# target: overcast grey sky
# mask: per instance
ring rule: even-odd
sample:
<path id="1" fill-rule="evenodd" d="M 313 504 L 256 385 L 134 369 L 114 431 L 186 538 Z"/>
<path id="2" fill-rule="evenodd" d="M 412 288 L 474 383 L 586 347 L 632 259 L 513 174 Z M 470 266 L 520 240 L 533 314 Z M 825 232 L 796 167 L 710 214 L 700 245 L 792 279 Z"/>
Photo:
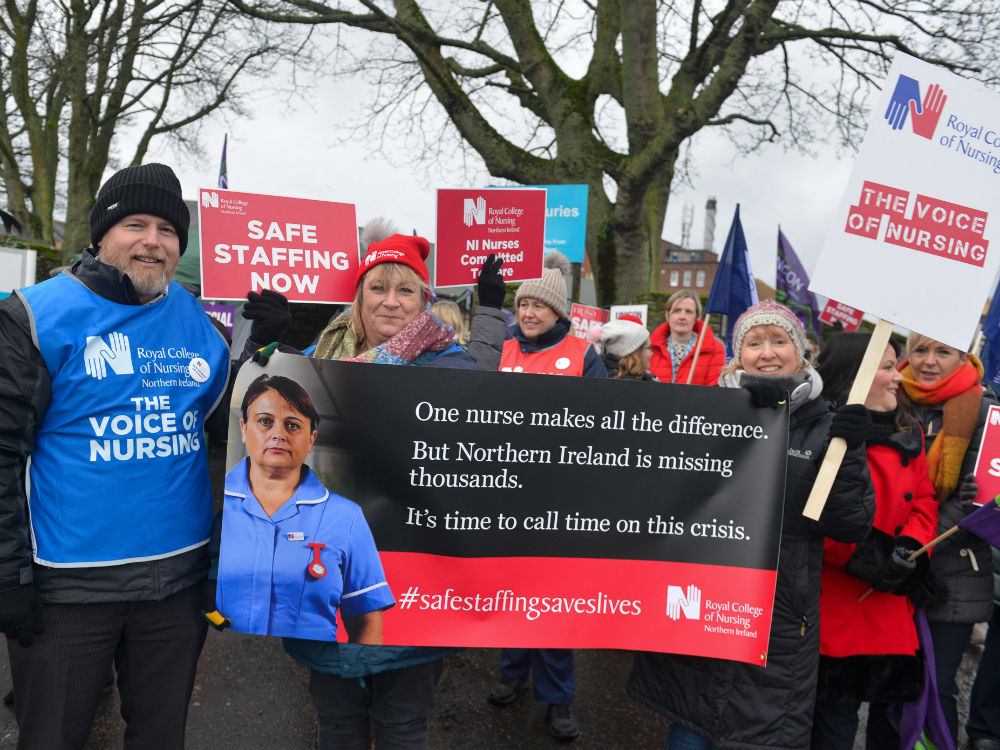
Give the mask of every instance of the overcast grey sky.
<path id="1" fill-rule="evenodd" d="M 289 111 L 271 97 L 263 101 L 254 118 L 230 121 L 228 159 L 230 190 L 355 203 L 359 224 L 381 214 L 392 216 L 404 230 L 435 238 L 435 189 L 441 188 L 478 187 L 492 183 L 488 174 L 470 148 L 464 157 L 456 152 L 452 163 L 418 164 L 399 148 L 381 152 L 375 135 L 346 141 L 335 125 L 360 118 L 368 101 L 366 86 L 356 79 L 313 83 L 310 105 L 302 102 Z M 820 147 L 820 157 L 804 156 L 771 144 L 751 156 L 738 156 L 733 146 L 721 135 L 702 132 L 695 143 L 692 162 L 697 171 L 692 187 L 676 186 L 667 211 L 664 238 L 679 243 L 683 205 L 695 206 L 691 244 L 702 246 L 705 201 L 713 194 L 718 200 L 714 250 L 720 253 L 738 201 L 756 276 L 773 285 L 775 278 L 776 235 L 779 223 L 810 273 L 853 165 L 853 153 L 838 157 L 831 148 Z M 199 187 L 215 187 L 223 137 L 228 125 L 216 120 L 204 126 L 202 142 L 210 155 L 206 164 L 179 158 L 162 142 L 147 155 L 147 160 L 164 160 L 177 168 L 186 196 L 194 198 Z M 464 160 L 468 166 L 463 178 L 458 166 Z"/>

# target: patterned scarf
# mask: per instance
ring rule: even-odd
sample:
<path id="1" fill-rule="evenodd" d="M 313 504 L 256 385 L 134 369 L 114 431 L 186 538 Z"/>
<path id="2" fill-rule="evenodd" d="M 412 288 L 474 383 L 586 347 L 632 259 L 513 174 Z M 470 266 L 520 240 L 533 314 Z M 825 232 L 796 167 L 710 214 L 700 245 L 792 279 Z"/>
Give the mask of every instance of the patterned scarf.
<path id="1" fill-rule="evenodd" d="M 402 329 L 385 342 L 358 355 L 358 345 L 349 327 L 350 313 L 339 316 L 321 334 L 314 356 L 320 358 L 381 364 L 408 365 L 427 353 L 435 355 L 453 345 L 454 329 L 443 323 L 428 309 L 424 309 Z"/>
<path id="2" fill-rule="evenodd" d="M 943 420 L 941 429 L 927 453 L 927 459 L 930 478 L 936 490 L 937 501 L 942 502 L 948 498 L 957 486 L 963 461 L 977 423 L 983 390 L 979 382 L 984 372 L 983 367 L 978 358 L 972 353 L 968 361 L 932 385 L 926 386 L 915 382 L 909 361 L 904 362 L 900 370 L 903 377 L 903 389 L 912 402 L 926 405 L 943 403 Z"/>
<path id="3" fill-rule="evenodd" d="M 697 334 L 693 332 L 687 342 L 678 344 L 668 335 L 668 340 L 670 344 L 669 351 L 671 359 L 673 374 L 673 380 L 676 382 L 678 370 L 681 364 L 693 346 L 697 338 Z"/>

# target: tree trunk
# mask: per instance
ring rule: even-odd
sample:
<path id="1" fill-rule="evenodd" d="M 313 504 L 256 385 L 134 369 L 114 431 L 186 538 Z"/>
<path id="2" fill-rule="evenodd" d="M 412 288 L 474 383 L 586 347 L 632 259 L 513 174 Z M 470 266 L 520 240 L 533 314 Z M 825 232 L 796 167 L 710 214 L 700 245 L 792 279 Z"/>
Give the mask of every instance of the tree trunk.
<path id="1" fill-rule="evenodd" d="M 604 306 L 617 302 L 632 302 L 641 293 L 658 289 L 661 254 L 661 237 L 674 167 L 677 156 L 675 151 L 653 181 L 648 184 L 631 188 L 621 187 L 613 205 L 608 203 L 609 210 L 597 217 L 594 239 L 588 246 L 596 248 L 599 269 L 595 267 L 597 282 L 598 304 Z"/>

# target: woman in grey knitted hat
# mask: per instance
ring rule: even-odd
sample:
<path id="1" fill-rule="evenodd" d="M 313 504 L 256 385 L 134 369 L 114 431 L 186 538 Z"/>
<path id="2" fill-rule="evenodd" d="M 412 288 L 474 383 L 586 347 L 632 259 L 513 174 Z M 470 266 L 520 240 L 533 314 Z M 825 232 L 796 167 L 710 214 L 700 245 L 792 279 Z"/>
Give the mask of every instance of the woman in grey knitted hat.
<path id="1" fill-rule="evenodd" d="M 561 253 L 554 251 L 545 257 L 542 277 L 522 283 L 515 295 L 517 323 L 509 328 L 501 357 L 500 371 L 595 377 L 606 377 L 607 373 L 600 357 L 586 340 L 571 335 L 571 325 L 567 315 L 567 302 L 568 294 L 565 276 L 570 270 L 568 259 Z"/>
<path id="2" fill-rule="evenodd" d="M 542 278 L 522 283 L 515 296 L 517 323 L 508 329 L 500 361 L 500 372 L 564 375 L 604 378 L 607 372 L 602 360 L 587 340 L 572 335 L 570 322 L 567 316 L 567 288 L 564 275 L 569 272 L 569 262 L 562 253 L 552 252 L 545 258 Z M 549 705 L 547 721 L 550 734 L 560 741 L 572 741 L 580 735 L 579 725 L 570 709 L 575 689 L 575 669 L 572 649 L 503 649 L 501 657 L 501 677 L 490 689 L 488 697 L 493 704 L 504 706 L 513 703 L 529 686 L 529 675 L 533 678 L 534 698 Z"/>

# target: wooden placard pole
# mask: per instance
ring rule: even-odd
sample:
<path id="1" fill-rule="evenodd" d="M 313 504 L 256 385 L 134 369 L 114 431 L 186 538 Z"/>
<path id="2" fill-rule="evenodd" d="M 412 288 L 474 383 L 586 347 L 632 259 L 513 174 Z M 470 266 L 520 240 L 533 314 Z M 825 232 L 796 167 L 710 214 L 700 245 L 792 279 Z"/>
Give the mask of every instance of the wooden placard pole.
<path id="1" fill-rule="evenodd" d="M 703 327 L 699 333 L 699 335 L 695 345 L 696 347 L 695 352 L 687 379 L 686 384 L 691 384 L 691 383 L 703 342 L 705 334 L 709 324 L 710 314 L 706 314 L 703 323 Z"/>
<path id="2" fill-rule="evenodd" d="M 888 321 L 879 319 L 872 334 L 857 374 L 854 380 L 846 404 L 863 404 L 865 400 L 892 332 L 893 324 Z M 802 515 L 814 520 L 819 519 L 836 476 L 846 452 L 846 442 L 841 438 L 835 437 L 831 439 Z"/>

